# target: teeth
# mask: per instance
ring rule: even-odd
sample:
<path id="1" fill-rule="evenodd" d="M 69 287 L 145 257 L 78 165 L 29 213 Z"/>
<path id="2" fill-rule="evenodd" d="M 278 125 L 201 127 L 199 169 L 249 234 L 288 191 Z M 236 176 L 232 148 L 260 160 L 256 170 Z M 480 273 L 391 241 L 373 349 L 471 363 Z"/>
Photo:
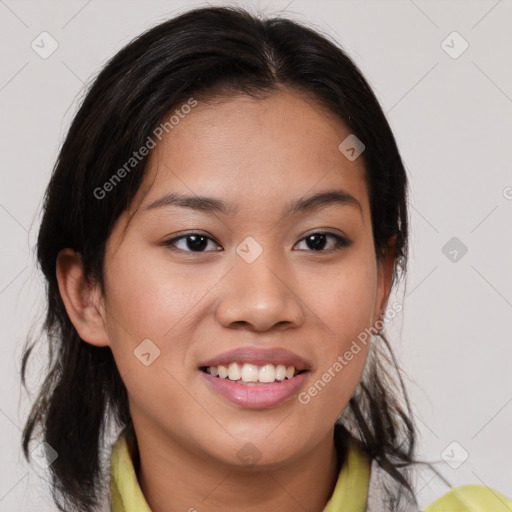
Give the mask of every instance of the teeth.
<path id="1" fill-rule="evenodd" d="M 276 373 L 276 371 L 273 365 L 271 364 L 267 364 L 259 369 L 259 371 L 258 380 L 263 383 L 270 383 L 274 382 Z"/>
<path id="2" fill-rule="evenodd" d="M 257 382 L 259 379 L 259 371 L 257 366 L 256 365 L 248 364 L 247 363 L 243 365 L 241 373 L 241 377 L 244 382 Z M 237 363 L 232 363 L 237 366 L 238 366 Z"/>
<path id="3" fill-rule="evenodd" d="M 275 378 L 280 381 L 284 380 L 286 376 L 286 367 L 283 365 L 277 365 L 276 369 L 276 373 Z"/>
<path id="4" fill-rule="evenodd" d="M 222 365 L 220 365 L 217 367 L 218 375 L 220 378 L 225 378 L 228 376 L 228 372 L 226 368 Z M 211 373 L 213 374 L 212 371 Z"/>
<path id="5" fill-rule="evenodd" d="M 256 365 L 245 363 L 242 365 L 232 362 L 227 367 L 223 365 L 208 367 L 207 372 L 213 376 L 217 376 L 220 378 L 227 378 L 232 381 L 238 381 L 241 383 L 253 383 L 257 382 L 264 383 L 272 383 L 276 381 L 283 381 L 285 378 L 290 379 L 294 377 L 296 373 L 295 367 L 291 366 L 287 367 L 281 364 L 275 366 L 269 363 L 259 367 Z"/>
<path id="6" fill-rule="evenodd" d="M 241 374 L 240 369 L 237 363 L 231 363 L 228 368 L 228 376 L 229 380 L 236 381 L 240 379 L 241 378 Z"/>

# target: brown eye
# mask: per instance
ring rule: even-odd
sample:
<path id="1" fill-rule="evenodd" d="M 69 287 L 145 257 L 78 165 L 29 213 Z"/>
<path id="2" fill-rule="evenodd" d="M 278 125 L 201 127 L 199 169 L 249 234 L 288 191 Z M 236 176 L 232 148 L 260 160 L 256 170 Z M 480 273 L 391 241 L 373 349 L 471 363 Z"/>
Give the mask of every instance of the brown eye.
<path id="1" fill-rule="evenodd" d="M 191 233 L 166 241 L 165 244 L 167 246 L 172 246 L 177 248 L 186 252 L 212 252 L 205 250 L 210 242 L 216 243 L 212 239 L 204 235 L 197 233 Z M 181 243 L 181 248 L 176 244 Z"/>
<path id="2" fill-rule="evenodd" d="M 342 248 L 350 246 L 352 242 L 349 240 L 337 234 L 326 232 L 317 232 L 309 234 L 309 235 L 301 240 L 301 242 L 305 242 L 309 250 L 320 252 L 326 252 L 330 250 L 338 250 Z M 334 240 L 329 245 L 328 241 L 329 239 Z"/>

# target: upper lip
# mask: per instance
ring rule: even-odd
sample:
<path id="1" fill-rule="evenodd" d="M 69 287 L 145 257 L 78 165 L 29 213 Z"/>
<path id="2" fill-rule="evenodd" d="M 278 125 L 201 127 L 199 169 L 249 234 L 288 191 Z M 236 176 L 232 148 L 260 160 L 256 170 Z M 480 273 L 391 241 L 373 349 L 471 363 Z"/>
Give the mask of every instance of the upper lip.
<path id="1" fill-rule="evenodd" d="M 249 346 L 235 349 L 223 353 L 201 363 L 199 367 L 210 367 L 222 365 L 228 365 L 233 362 L 255 364 L 253 365 L 262 366 L 266 364 L 272 364 L 276 365 L 281 364 L 287 366 L 294 366 L 296 370 L 300 371 L 310 369 L 310 364 L 304 358 L 290 351 L 283 348 L 267 348 L 267 349 L 251 347 Z"/>

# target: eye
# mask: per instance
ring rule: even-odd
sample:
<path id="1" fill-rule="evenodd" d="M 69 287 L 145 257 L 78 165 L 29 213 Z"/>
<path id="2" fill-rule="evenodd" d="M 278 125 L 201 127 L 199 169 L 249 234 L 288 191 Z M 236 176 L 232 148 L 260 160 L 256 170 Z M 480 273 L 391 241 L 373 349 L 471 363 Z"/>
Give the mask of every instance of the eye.
<path id="1" fill-rule="evenodd" d="M 299 244 L 305 242 L 308 248 L 302 250 L 311 250 L 317 252 L 327 252 L 333 250 L 339 250 L 349 246 L 353 243 L 346 238 L 337 234 L 328 232 L 316 232 L 308 235 L 299 242 Z M 200 233 L 188 233 L 164 242 L 165 245 L 174 247 L 185 252 L 201 253 L 206 252 L 212 252 L 212 250 L 206 250 L 210 241 L 215 245 L 220 246 L 213 239 Z M 213 249 L 213 251 L 219 251 L 219 249 Z M 331 240 L 330 244 L 327 242 Z"/>
<path id="2" fill-rule="evenodd" d="M 177 248 L 186 252 L 213 252 L 210 250 L 206 251 L 209 242 L 213 242 L 216 246 L 217 245 L 215 241 L 209 237 L 199 233 L 189 233 L 164 242 L 166 246 L 173 246 Z M 178 243 L 181 243 L 181 247 L 178 246 Z M 214 250 L 218 252 L 218 249 Z"/>
<path id="3" fill-rule="evenodd" d="M 310 250 L 317 252 L 327 252 L 331 250 L 339 250 L 343 248 L 348 247 L 353 243 L 343 236 L 334 233 L 326 232 L 316 232 L 308 235 L 298 243 L 305 242 Z M 328 239 L 332 240 L 329 248 Z M 326 245 L 328 249 L 325 249 Z"/>

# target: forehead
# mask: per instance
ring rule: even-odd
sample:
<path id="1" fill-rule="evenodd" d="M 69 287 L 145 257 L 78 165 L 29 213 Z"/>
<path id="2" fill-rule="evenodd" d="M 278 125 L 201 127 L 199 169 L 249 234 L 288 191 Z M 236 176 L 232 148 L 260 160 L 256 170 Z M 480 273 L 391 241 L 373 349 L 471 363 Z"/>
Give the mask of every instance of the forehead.
<path id="1" fill-rule="evenodd" d="M 170 131 L 164 135 L 151 152 L 141 190 L 144 205 L 150 204 L 162 194 L 177 191 L 191 195 L 219 196 L 232 204 L 255 208 L 265 198 L 269 205 L 286 202 L 293 198 L 332 188 L 342 189 L 358 198 L 364 208 L 367 198 L 364 166 L 362 157 L 350 162 L 337 148 L 350 133 L 346 126 L 311 96 L 283 88 L 261 99 L 240 95 L 211 102 L 200 102 L 186 114 L 182 115 Z"/>

